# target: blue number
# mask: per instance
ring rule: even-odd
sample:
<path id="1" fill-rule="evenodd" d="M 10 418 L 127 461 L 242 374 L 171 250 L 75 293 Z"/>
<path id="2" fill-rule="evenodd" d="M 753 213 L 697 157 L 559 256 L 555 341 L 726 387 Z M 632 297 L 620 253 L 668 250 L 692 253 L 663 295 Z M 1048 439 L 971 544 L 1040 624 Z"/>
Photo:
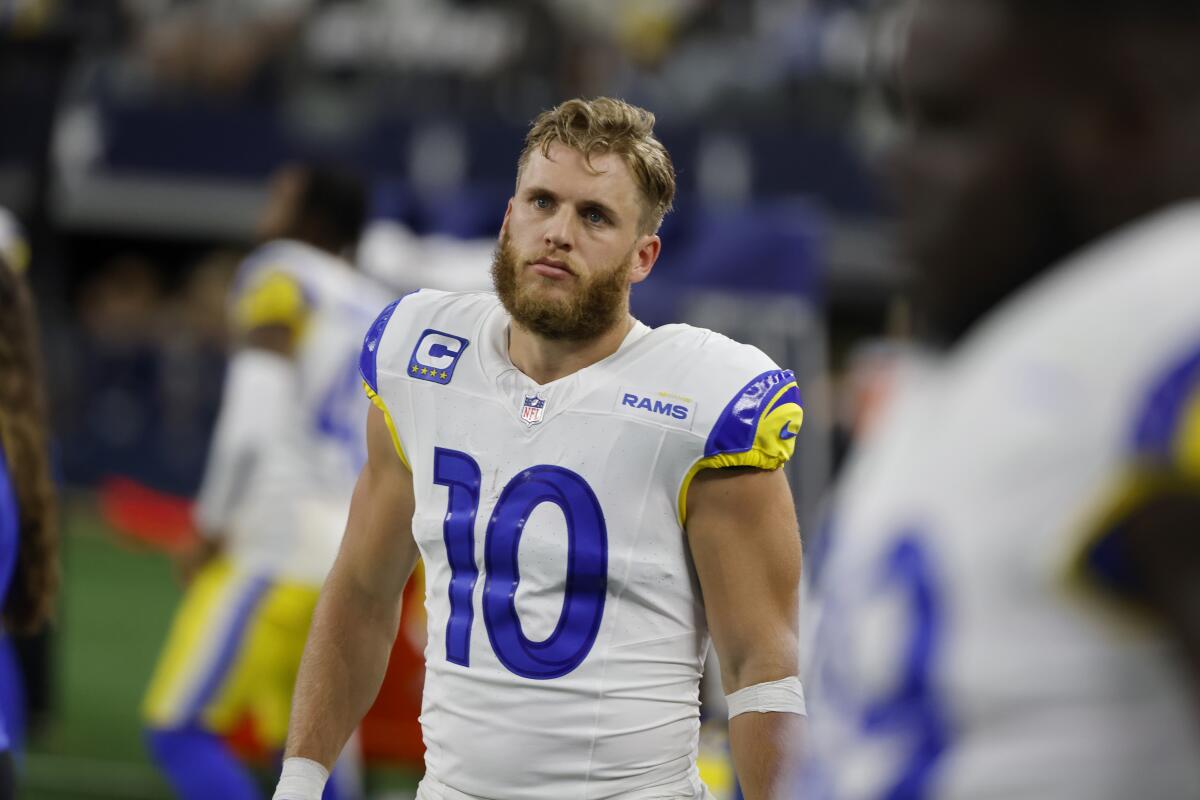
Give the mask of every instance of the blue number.
<path id="1" fill-rule="evenodd" d="M 904 734 L 912 743 L 911 755 L 906 765 L 884 795 L 889 800 L 910 800 L 927 796 L 932 769 L 948 744 L 948 728 L 944 713 L 932 684 L 931 673 L 935 657 L 940 647 L 943 624 L 940 597 L 935 584 L 933 568 L 916 531 L 906 531 L 889 553 L 884 566 L 884 586 L 893 586 L 905 593 L 913 629 L 903 659 L 903 667 L 895 692 L 864 707 L 861 719 L 861 731 L 870 736 Z"/>
<path id="2" fill-rule="evenodd" d="M 491 519 L 485 541 L 485 563 L 488 575 L 484 590 L 484 615 L 489 637 L 497 656 L 511 672 L 528 678 L 547 679 L 568 674 L 582 662 L 594 644 L 603 613 L 607 588 L 607 532 L 602 512 L 593 491 L 578 474 L 557 466 L 536 466 L 521 473 L 504 488 Z M 530 515 L 540 504 L 549 502 L 558 506 L 565 517 L 568 541 L 567 570 L 564 605 L 554 632 L 542 642 L 533 642 L 523 635 L 514 601 L 519 581 L 518 550 L 523 529 Z"/>
<path id="3" fill-rule="evenodd" d="M 602 511 L 593 490 L 580 475 L 559 466 L 541 465 L 524 470 L 502 489 L 484 539 L 486 578 L 483 601 L 484 621 L 494 653 L 510 672 L 531 679 L 552 679 L 569 673 L 582 663 L 594 644 L 602 620 L 607 590 L 607 531 Z M 472 457 L 458 451 L 435 448 L 435 483 L 450 487 L 449 505 L 443 529 L 451 571 L 450 601 L 451 611 L 446 637 L 447 660 L 469 667 L 469 641 L 473 617 L 472 594 L 479 574 L 474 559 L 474 523 L 479 504 L 480 469 Z M 544 641 L 531 641 L 522 631 L 515 600 L 520 578 L 518 556 L 521 537 L 531 513 L 543 503 L 555 503 L 565 516 L 567 537 L 567 571 L 563 608 L 554 631 Z"/>
<path id="4" fill-rule="evenodd" d="M 468 454 L 436 447 L 434 461 L 434 483 L 449 487 L 449 502 L 443 525 L 443 532 L 451 574 L 449 596 L 451 612 L 446 631 L 446 653 L 448 661 L 469 667 L 470 634 L 474 615 L 472 596 L 478 577 L 478 570 L 474 556 L 474 528 L 480 497 L 480 468 Z"/>
<path id="5" fill-rule="evenodd" d="M 881 800 L 922 800 L 930 795 L 934 770 L 950 743 L 950 727 L 932 675 L 943 644 L 943 605 L 934 562 L 922 544 L 921 534 L 916 529 L 905 529 L 883 556 L 874 583 L 830 584 L 825 594 L 825 608 L 814 646 L 821 655 L 820 693 L 824 716 L 840 725 L 842 720 L 856 727 L 858 734 L 867 739 L 891 738 L 901 743 L 905 756 L 896 773 L 887 777 L 875 791 L 860 794 Z M 880 592 L 893 596 L 906 609 L 910 633 L 893 660 L 899 665 L 892 688 L 880 697 L 863 697 L 854 666 L 855 654 L 845 633 L 856 607 L 876 605 Z M 836 787 L 837 763 L 848 758 L 844 753 L 826 753 L 834 762 L 826 765 L 820 757 L 807 761 L 801 773 L 799 797 L 825 800 L 838 796 Z M 822 532 L 833 540 L 838 537 L 835 525 L 822 525 Z M 836 549 L 838 543 L 827 540 L 824 545 Z M 833 574 L 823 577 L 833 582 Z"/>

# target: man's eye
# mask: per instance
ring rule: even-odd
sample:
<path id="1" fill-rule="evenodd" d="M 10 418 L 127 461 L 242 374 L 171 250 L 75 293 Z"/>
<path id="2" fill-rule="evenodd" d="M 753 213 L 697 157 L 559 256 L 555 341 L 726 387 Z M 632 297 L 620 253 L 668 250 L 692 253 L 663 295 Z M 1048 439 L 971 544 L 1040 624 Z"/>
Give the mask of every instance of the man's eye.
<path id="1" fill-rule="evenodd" d="M 593 209 L 586 212 L 586 218 L 589 223 L 597 225 L 607 223 L 608 221 L 607 217 L 599 211 Z"/>
<path id="2" fill-rule="evenodd" d="M 550 208 L 551 202 L 549 198 L 544 196 L 539 196 L 534 199 L 533 203 L 536 208 L 544 210 Z"/>

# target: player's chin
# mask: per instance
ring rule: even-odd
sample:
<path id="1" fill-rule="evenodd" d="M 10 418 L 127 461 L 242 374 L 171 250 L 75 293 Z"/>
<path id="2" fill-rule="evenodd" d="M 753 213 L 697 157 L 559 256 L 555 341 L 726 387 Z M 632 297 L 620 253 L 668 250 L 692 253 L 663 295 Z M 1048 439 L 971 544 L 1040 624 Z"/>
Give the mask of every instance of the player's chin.
<path id="1" fill-rule="evenodd" d="M 567 280 L 543 277 L 532 273 L 522 283 L 521 290 L 523 295 L 545 301 L 560 302 L 568 300 L 576 296 L 580 290 L 575 279 Z"/>

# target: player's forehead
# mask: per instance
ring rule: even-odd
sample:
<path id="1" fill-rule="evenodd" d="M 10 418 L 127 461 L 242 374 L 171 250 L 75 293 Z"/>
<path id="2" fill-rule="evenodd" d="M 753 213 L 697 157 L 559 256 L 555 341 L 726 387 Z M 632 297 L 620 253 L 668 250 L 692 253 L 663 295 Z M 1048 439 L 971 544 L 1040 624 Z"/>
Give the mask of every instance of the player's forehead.
<path id="1" fill-rule="evenodd" d="M 534 148 L 520 174 L 518 192 L 536 189 L 547 190 L 562 198 L 571 200 L 594 199 L 614 207 L 627 209 L 636 207 L 638 200 L 638 188 L 632 171 L 622 156 L 613 152 L 594 153 L 588 158 L 581 152 L 555 141 L 544 154 L 540 148 Z"/>

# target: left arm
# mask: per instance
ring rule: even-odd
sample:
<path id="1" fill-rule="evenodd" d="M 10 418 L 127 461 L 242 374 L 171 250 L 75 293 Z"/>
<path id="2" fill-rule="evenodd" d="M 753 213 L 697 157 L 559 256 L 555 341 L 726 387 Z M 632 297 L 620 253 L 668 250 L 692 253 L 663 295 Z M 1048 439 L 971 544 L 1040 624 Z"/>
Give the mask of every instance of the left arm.
<path id="1" fill-rule="evenodd" d="M 696 477 L 688 491 L 686 532 L 700 582 L 709 626 L 721 664 L 723 686 L 726 694 L 760 684 L 797 676 L 801 543 L 792 498 L 784 472 L 735 467 L 705 470 Z M 781 791 L 803 727 L 803 718 L 797 714 L 777 712 L 747 712 L 730 720 L 730 738 L 735 768 L 747 800 L 767 800 Z"/>

